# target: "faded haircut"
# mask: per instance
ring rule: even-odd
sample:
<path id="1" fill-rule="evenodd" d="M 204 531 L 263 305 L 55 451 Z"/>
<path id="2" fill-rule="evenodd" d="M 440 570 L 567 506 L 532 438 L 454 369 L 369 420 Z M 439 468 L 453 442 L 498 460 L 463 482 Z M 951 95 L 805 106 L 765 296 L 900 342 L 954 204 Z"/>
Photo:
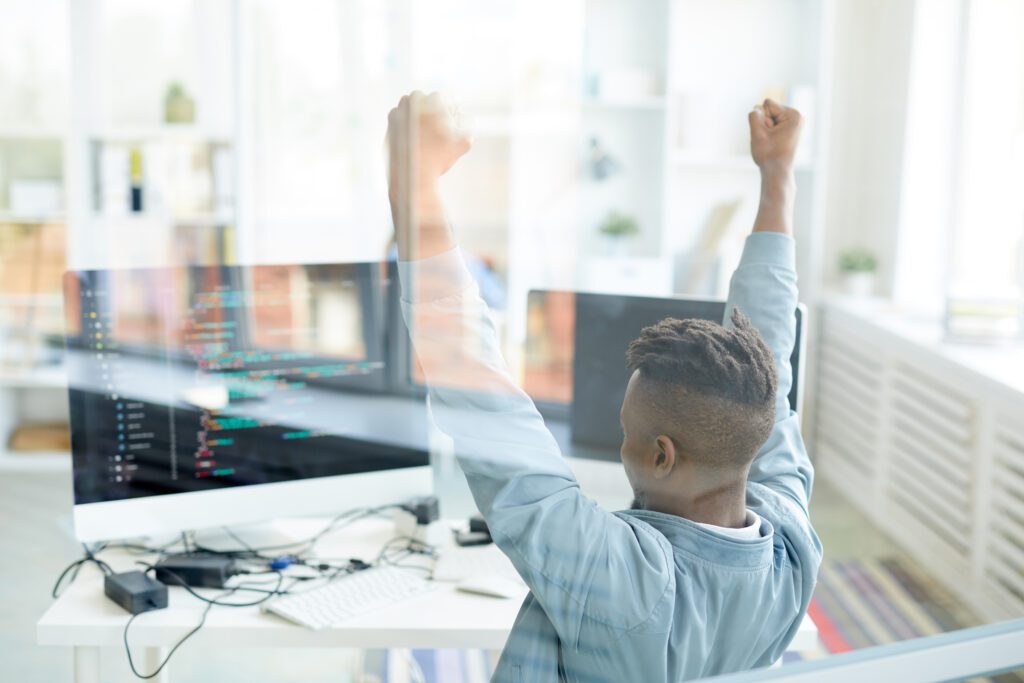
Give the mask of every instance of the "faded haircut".
<path id="1" fill-rule="evenodd" d="M 705 320 L 667 318 L 642 330 L 640 336 L 630 344 L 626 355 L 628 369 L 639 372 L 637 394 L 652 429 L 671 437 L 684 456 L 713 467 L 730 467 L 748 465 L 768 437 L 774 423 L 777 376 L 773 356 L 760 334 L 745 315 L 734 309 L 729 327 Z"/>

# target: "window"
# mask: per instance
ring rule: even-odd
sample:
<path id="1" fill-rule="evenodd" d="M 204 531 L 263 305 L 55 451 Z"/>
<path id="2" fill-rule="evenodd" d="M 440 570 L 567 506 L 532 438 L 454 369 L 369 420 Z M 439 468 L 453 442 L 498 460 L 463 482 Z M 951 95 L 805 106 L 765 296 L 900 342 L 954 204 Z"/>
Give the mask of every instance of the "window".
<path id="1" fill-rule="evenodd" d="M 963 102 L 957 193 L 951 264 L 951 285 L 958 291 L 970 296 L 1007 297 L 1018 295 L 1017 288 L 1024 284 L 1024 117 L 1024 3 L 1012 0 L 972 0 L 968 10 L 962 94 Z"/>
<path id="2" fill-rule="evenodd" d="M 905 134 L 899 237 L 894 293 L 897 300 L 916 309 L 941 310 L 947 298 L 1011 302 L 1019 299 L 1024 281 L 1024 137 L 1024 45 L 1018 37 L 1024 32 L 1024 4 L 1011 0 L 940 0 L 916 5 Z"/>

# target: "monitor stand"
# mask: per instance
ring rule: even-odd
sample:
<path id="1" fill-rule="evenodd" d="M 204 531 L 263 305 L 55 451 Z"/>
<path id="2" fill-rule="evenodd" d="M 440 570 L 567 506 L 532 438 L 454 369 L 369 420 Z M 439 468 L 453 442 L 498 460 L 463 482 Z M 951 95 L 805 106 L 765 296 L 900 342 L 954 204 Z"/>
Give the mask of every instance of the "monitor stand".
<path id="1" fill-rule="evenodd" d="M 304 542 L 323 530 L 331 521 L 331 517 L 311 517 L 307 518 L 275 519 L 263 522 L 227 527 L 216 527 L 194 531 L 189 534 L 190 540 L 203 548 L 220 551 L 245 551 L 247 547 L 262 551 L 260 553 L 270 557 L 289 554 L 304 549 Z M 161 534 L 147 538 L 146 544 L 152 547 L 159 547 L 180 540 L 181 534 Z M 175 548 L 176 552 L 182 544 L 178 543 Z"/>

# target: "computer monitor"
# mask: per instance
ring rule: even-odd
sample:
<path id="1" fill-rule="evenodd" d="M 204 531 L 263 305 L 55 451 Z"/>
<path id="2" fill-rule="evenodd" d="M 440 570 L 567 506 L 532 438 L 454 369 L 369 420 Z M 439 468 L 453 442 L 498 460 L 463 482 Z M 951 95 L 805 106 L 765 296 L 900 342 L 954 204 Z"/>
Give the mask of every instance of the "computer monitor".
<path id="1" fill-rule="evenodd" d="M 66 347 L 71 424 L 76 536 L 84 542 L 261 521 L 280 516 L 331 514 L 353 508 L 378 505 L 432 492 L 428 440 L 429 422 L 424 398 L 390 369 L 405 328 L 394 314 L 397 283 L 392 264 L 363 263 L 237 267 L 223 266 L 68 272 L 65 277 Z"/>
<path id="2" fill-rule="evenodd" d="M 725 309 L 725 301 L 706 299 L 664 298 L 543 290 L 534 290 L 528 294 L 528 329 L 525 378 L 525 390 L 542 403 L 560 403 L 568 406 L 569 439 L 563 448 L 576 457 L 617 460 L 622 438 L 619 413 L 630 374 L 624 362 L 628 343 L 638 336 L 642 328 L 668 317 L 705 319 L 722 322 Z M 797 341 L 791 359 L 795 379 L 789 395 L 790 406 L 800 413 L 802 399 L 805 307 L 801 304 L 796 311 Z M 558 437 L 559 426 L 551 428 Z"/>

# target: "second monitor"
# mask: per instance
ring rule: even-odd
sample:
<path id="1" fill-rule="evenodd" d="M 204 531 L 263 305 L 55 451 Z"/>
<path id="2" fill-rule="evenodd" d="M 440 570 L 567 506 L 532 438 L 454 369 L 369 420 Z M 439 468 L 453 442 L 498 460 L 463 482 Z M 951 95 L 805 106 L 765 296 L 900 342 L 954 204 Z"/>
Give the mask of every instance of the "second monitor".
<path id="1" fill-rule="evenodd" d="M 580 293 L 552 290 L 536 290 L 529 293 L 525 388 L 540 404 L 567 406 L 561 416 L 568 420 L 568 439 L 559 439 L 567 453 L 577 457 L 617 460 L 622 439 L 619 412 L 630 375 L 626 365 L 626 349 L 643 328 L 668 317 L 722 321 L 726 303 L 720 300 L 648 297 L 595 293 Z M 790 358 L 794 380 L 789 396 L 791 409 L 801 412 L 805 307 L 801 305 L 794 313 L 797 331 L 795 348 Z M 558 439 L 562 431 L 557 415 L 549 424 Z"/>

